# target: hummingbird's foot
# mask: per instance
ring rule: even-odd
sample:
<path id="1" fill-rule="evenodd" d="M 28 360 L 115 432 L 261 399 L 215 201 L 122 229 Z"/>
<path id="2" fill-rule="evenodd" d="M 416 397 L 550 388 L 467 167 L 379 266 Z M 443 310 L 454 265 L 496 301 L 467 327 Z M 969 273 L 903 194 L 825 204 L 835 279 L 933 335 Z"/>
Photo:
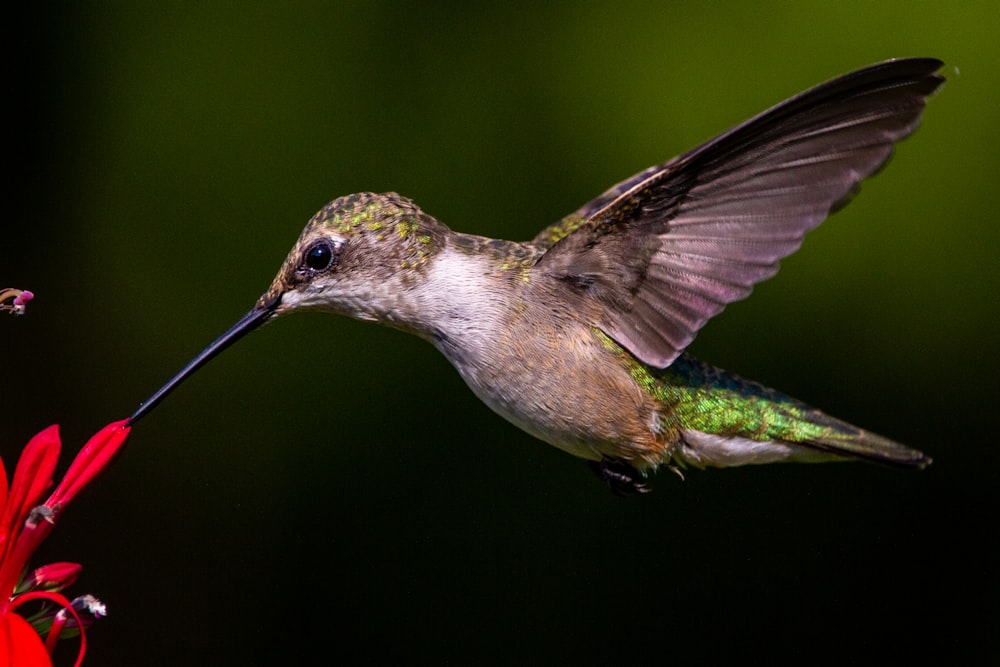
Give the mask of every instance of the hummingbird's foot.
<path id="1" fill-rule="evenodd" d="M 603 456 L 600 461 L 588 461 L 588 465 L 606 482 L 613 493 L 621 497 L 631 495 L 647 493 L 652 490 L 647 484 L 644 475 L 623 459 Z"/>

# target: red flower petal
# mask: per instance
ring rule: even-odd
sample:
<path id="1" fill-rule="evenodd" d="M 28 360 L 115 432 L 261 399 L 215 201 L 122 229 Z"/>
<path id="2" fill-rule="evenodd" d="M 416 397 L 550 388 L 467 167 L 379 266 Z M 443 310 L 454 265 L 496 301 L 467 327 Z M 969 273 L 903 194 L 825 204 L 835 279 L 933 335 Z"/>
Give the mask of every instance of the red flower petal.
<path id="1" fill-rule="evenodd" d="M 2 515 L 6 506 L 8 488 L 6 472 L 2 459 L 0 459 L 0 522 L 2 522 Z M 0 542 L 0 552 L 2 552 L 2 542 Z"/>
<path id="2" fill-rule="evenodd" d="M 79 647 L 76 661 L 73 667 L 81 667 L 86 651 L 86 637 L 84 625 L 78 613 L 71 602 L 59 593 L 44 591 L 34 591 L 17 596 L 11 607 L 12 611 L 22 604 L 35 600 L 46 600 L 56 605 L 72 617 L 79 632 Z M 44 647 L 48 655 L 53 651 L 62 629 L 54 622 Z M 10 613 L 1 616 L 17 616 L 16 614 Z M 13 667 L 18 667 L 16 663 Z"/>
<path id="3" fill-rule="evenodd" d="M 125 442 L 130 431 L 126 420 L 120 420 L 104 427 L 89 440 L 71 464 L 62 481 L 46 502 L 45 505 L 54 509 L 61 510 L 116 456 Z"/>
<path id="4" fill-rule="evenodd" d="M 26 564 L 26 560 L 30 553 L 17 555 L 24 557 L 13 558 L 12 555 L 19 535 L 33 508 L 39 504 L 42 495 L 52 483 L 52 476 L 58 457 L 60 446 L 58 427 L 53 425 L 33 437 L 22 453 L 17 465 L 0 519 L 0 592 L 12 591 Z M 6 606 L 6 600 L 0 600 L 0 609 Z"/>
<path id="5" fill-rule="evenodd" d="M 58 426 L 52 425 L 33 437 L 23 451 L 18 462 L 4 506 L 3 516 L 0 520 L 0 556 L 9 548 L 10 536 L 16 534 L 34 506 L 38 505 L 42 494 L 52 484 L 52 474 L 55 468 L 60 448 Z"/>
<path id="6" fill-rule="evenodd" d="M 0 667 L 53 667 L 50 658 L 40 637 L 27 621 L 17 614 L 0 614 Z"/>

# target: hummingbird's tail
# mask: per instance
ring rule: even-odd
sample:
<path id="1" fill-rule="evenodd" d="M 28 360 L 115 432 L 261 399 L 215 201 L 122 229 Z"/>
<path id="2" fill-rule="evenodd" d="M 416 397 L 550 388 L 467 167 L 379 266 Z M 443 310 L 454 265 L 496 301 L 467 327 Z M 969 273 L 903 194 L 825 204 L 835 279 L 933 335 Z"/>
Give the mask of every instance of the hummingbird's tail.
<path id="1" fill-rule="evenodd" d="M 930 464 L 933 460 L 921 452 L 876 434 L 864 430 L 796 402 L 793 406 L 773 404 L 755 407 L 772 420 L 765 434 L 755 428 L 761 423 L 754 418 L 754 429 L 740 430 L 738 426 L 716 434 L 692 428 L 681 429 L 681 437 L 671 454 L 675 463 L 700 467 L 728 467 L 784 461 L 806 463 L 858 460 L 873 462 L 901 468 L 920 469 Z"/>
<path id="2" fill-rule="evenodd" d="M 680 426 L 680 439 L 671 454 L 677 462 L 702 466 L 722 467 L 783 461 L 814 462 L 845 460 L 863 460 L 904 468 L 925 468 L 932 459 L 921 452 L 833 417 L 794 398 L 699 361 L 683 354 L 669 368 L 659 372 L 657 388 L 670 408 L 664 411 Z"/>

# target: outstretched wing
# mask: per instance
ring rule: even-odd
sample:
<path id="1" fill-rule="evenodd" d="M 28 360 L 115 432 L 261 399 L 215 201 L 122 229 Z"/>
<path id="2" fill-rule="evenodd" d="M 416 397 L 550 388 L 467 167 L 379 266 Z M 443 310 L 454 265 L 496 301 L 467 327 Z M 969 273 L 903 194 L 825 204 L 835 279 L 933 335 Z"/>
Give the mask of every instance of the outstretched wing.
<path id="1" fill-rule="evenodd" d="M 643 362 L 656 367 L 667 367 L 692 340 L 705 322 L 733 301 L 747 297 L 754 284 L 777 273 L 779 260 L 798 249 L 805 234 L 856 193 L 859 183 L 888 161 L 895 143 L 915 131 L 927 99 L 943 82 L 938 59 L 917 58 L 887 61 L 850 73 L 793 97 L 682 156 L 634 176 L 540 234 L 533 243 L 548 249 L 533 268 L 598 303 L 603 314 L 598 326 Z"/>

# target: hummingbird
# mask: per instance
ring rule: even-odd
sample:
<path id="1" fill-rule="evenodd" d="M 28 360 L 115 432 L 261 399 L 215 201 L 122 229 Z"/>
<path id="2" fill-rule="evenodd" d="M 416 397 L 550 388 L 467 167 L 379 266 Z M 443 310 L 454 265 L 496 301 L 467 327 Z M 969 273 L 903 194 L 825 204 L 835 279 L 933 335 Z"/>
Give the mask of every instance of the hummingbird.
<path id="1" fill-rule="evenodd" d="M 524 243 L 457 233 L 397 193 L 343 195 L 326 205 L 308 222 L 267 290 L 247 313 L 138 408 L 128 421 L 133 425 L 198 368 L 246 334 L 279 317 L 297 311 L 320 310 L 387 325 L 427 340 L 449 360 L 472 391 L 492 410 L 532 436 L 587 461 L 617 494 L 647 492 L 649 474 L 659 468 L 724 467 L 785 461 L 806 462 L 861 460 L 921 469 L 932 461 L 919 451 L 836 418 L 780 392 L 692 358 L 685 351 L 703 325 L 729 303 L 747 297 L 754 284 L 776 274 L 780 260 L 800 247 L 805 234 L 854 197 L 860 182 L 885 165 L 898 142 L 916 130 L 928 98 L 944 82 L 941 60 L 909 57 L 881 62 L 829 81 L 790 98 L 696 148 L 623 181 Z"/>

